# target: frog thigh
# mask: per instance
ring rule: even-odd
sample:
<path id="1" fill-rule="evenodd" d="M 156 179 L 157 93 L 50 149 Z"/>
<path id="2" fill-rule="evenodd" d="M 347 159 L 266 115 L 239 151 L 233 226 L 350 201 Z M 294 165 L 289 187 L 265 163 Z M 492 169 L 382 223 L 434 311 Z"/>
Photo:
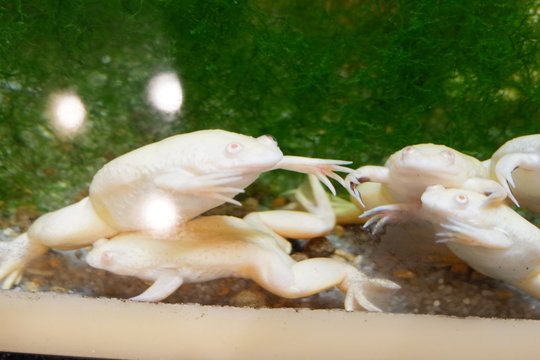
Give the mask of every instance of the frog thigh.
<path id="1" fill-rule="evenodd" d="M 37 219 L 30 227 L 28 231 L 28 237 L 34 242 L 48 247 L 62 250 L 75 249 L 90 245 L 95 241 L 101 238 L 108 238 L 118 233 L 118 230 L 109 225 L 98 215 L 87 197 L 80 201 L 58 210 L 44 215 Z"/>

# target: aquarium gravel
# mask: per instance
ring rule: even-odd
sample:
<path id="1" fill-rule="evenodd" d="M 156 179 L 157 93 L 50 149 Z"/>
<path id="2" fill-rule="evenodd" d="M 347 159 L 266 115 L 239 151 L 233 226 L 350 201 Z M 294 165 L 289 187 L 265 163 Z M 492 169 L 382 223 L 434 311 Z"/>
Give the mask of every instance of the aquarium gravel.
<path id="1" fill-rule="evenodd" d="M 388 278 L 403 287 L 389 299 L 382 300 L 381 305 L 384 311 L 397 313 L 435 314 L 463 316 L 540 319 L 540 301 L 499 281 L 484 276 L 476 272 L 451 254 L 445 245 L 430 243 L 430 234 L 433 230 L 428 223 L 414 222 L 404 226 L 389 226 L 382 236 L 374 237 L 357 225 L 343 227 L 339 226 L 327 237 L 314 239 L 314 244 L 307 241 L 294 241 L 292 258 L 300 260 L 325 254 L 359 266 L 367 275 Z M 14 291 L 49 291 L 78 294 L 85 296 L 127 298 L 138 295 L 150 285 L 138 279 L 113 274 L 87 266 L 84 260 L 87 249 L 66 252 L 52 251 L 31 263 L 21 283 Z M 249 280 L 228 278 L 201 283 L 186 284 L 162 302 L 169 303 L 194 303 L 211 305 L 278 308 L 282 307 L 324 309 L 343 309 L 343 295 L 336 289 L 311 296 L 297 299 L 285 299 L 268 292 Z M 211 214 L 228 214 L 243 215 L 243 210 L 226 205 L 214 210 Z M 13 231 L 5 230 L 2 235 L 4 240 L 13 236 Z M 250 199 L 247 206 L 253 206 L 254 200 Z"/>

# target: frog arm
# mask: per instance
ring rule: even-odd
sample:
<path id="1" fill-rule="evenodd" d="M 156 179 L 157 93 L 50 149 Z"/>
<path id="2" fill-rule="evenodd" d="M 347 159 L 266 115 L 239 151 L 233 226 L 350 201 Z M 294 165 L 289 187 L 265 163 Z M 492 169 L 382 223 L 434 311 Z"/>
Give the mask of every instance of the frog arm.
<path id="1" fill-rule="evenodd" d="M 308 174 L 312 174 L 316 176 L 331 192 L 334 196 L 336 194 L 335 189 L 329 180 L 328 177 L 332 178 L 343 186 L 344 186 L 343 178 L 342 180 L 334 171 L 343 172 L 352 172 L 353 170 L 343 166 L 352 163 L 349 161 L 335 160 L 303 157 L 297 156 L 285 156 L 271 169 L 283 169 Z"/>
<path id="2" fill-rule="evenodd" d="M 369 166 L 361 167 L 355 170 L 351 173 L 346 176 L 345 181 L 345 187 L 349 192 L 351 196 L 355 199 L 364 207 L 366 207 L 362 200 L 361 192 L 357 189 L 357 185 L 368 182 L 383 183 L 388 183 L 390 179 L 389 169 L 383 166 Z"/>
<path id="3" fill-rule="evenodd" d="M 490 229 L 479 228 L 451 218 L 448 218 L 448 224 L 439 224 L 445 231 L 435 233 L 438 238 L 437 242 L 441 243 L 454 242 L 464 245 L 482 247 L 488 249 L 504 250 L 510 247 L 514 242 L 503 229 L 497 227 Z"/>
<path id="4" fill-rule="evenodd" d="M 163 190 L 176 193 L 192 194 L 220 200 L 237 205 L 242 205 L 237 200 L 233 199 L 235 195 L 245 191 L 241 188 L 233 187 L 225 185 L 242 180 L 241 172 L 222 172 L 200 175 L 195 175 L 186 171 L 176 170 L 178 171 L 169 172 L 158 176 L 153 180 L 155 185 Z"/>
<path id="5" fill-rule="evenodd" d="M 474 177 L 466 180 L 463 185 L 463 189 L 474 191 L 485 195 L 488 197 L 485 201 L 484 206 L 497 205 L 503 202 L 506 198 L 508 194 L 504 187 L 496 181 L 489 179 Z"/>
<path id="6" fill-rule="evenodd" d="M 393 221 L 398 221 L 403 222 L 415 217 L 421 210 L 418 204 L 410 203 L 399 203 L 397 204 L 391 204 L 379 206 L 364 212 L 359 218 L 364 219 L 369 218 L 362 227 L 365 229 L 371 229 L 371 233 L 375 235 L 379 234 L 388 222 Z"/>
<path id="7" fill-rule="evenodd" d="M 130 298 L 130 300 L 139 301 L 152 302 L 156 302 L 164 299 L 170 295 L 175 291 L 181 286 L 183 282 L 182 278 L 178 272 L 171 269 L 158 269 L 155 282 L 147 289 L 142 293 L 140 295 Z"/>
<path id="8" fill-rule="evenodd" d="M 33 241 L 29 238 L 27 233 L 25 233 L 20 235 L 16 238 L 10 241 L 0 241 L 0 280 L 2 289 L 9 289 L 20 282 L 26 265 L 32 260 L 47 252 L 50 248 Z"/>
<path id="9" fill-rule="evenodd" d="M 508 195 L 515 204 L 519 206 L 519 203 L 511 191 L 510 186 L 514 189 L 515 185 L 512 175 L 512 172 L 517 168 L 534 171 L 540 171 L 540 151 L 529 153 L 515 153 L 507 154 L 500 158 L 495 167 L 495 175 L 500 184 L 504 187 Z"/>

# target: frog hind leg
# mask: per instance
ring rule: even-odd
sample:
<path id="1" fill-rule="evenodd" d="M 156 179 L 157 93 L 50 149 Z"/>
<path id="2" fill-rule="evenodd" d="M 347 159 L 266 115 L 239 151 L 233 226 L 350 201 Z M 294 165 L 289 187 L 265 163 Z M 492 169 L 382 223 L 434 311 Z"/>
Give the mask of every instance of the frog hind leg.
<path id="1" fill-rule="evenodd" d="M 87 197 L 76 203 L 55 211 L 45 214 L 36 220 L 30 227 L 28 231 L 29 238 L 34 242 L 53 248 L 64 250 L 76 249 L 90 245 L 95 241 L 101 238 L 109 238 L 120 232 L 112 226 L 106 223 L 96 212 L 89 199 Z"/>
<path id="2" fill-rule="evenodd" d="M 48 247 L 39 244 L 31 241 L 26 233 L 23 234 L 10 241 L 4 241 L 0 242 L 0 280 L 2 289 L 9 289 L 20 282 L 26 265 L 32 260 L 38 257 L 48 251 Z"/>
<path id="3" fill-rule="evenodd" d="M 291 263 L 282 262 L 278 263 L 274 261 L 267 267 L 260 267 L 258 276 L 254 276 L 253 280 L 270 292 L 286 298 L 295 298 L 312 295 L 336 286 L 345 294 L 345 310 L 350 311 L 358 309 L 364 309 L 370 311 L 380 311 L 379 307 L 372 303 L 372 298 L 380 296 L 381 294 L 395 291 L 399 286 L 391 281 L 382 279 L 371 279 L 354 267 L 350 265 L 334 259 L 324 258 L 314 258 Z"/>
<path id="4" fill-rule="evenodd" d="M 26 266 L 29 262 L 45 253 L 50 248 L 64 250 L 75 249 L 87 246 L 101 238 L 108 238 L 115 235 L 118 231 L 103 221 L 94 210 L 88 198 L 84 198 L 83 200 L 53 212 L 45 214 L 36 220 L 30 227 L 27 232 L 10 241 L 0 241 L 0 280 L 2 289 L 9 289 L 19 282 Z"/>
<path id="5" fill-rule="evenodd" d="M 281 210 L 276 210 L 250 213 L 243 219 L 249 224 L 273 237 L 281 249 L 289 254 L 291 246 L 284 238 L 307 239 L 326 235 L 331 232 L 335 225 L 335 216 L 330 201 L 321 184 L 314 175 L 309 175 L 307 184 L 296 191 L 296 201 L 307 211 Z"/>

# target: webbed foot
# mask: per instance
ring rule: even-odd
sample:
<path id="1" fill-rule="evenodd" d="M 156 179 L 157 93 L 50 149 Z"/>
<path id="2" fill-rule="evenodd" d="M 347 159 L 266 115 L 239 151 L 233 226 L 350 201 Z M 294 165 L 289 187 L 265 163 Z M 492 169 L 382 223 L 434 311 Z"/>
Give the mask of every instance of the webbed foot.
<path id="1" fill-rule="evenodd" d="M 30 261 L 45 253 L 48 249 L 48 247 L 38 244 L 33 243 L 28 237 L 29 236 L 25 233 L 10 241 L 4 241 L 0 242 L 0 280 L 2 289 L 9 289 L 20 282 L 26 266 Z"/>
<path id="2" fill-rule="evenodd" d="M 339 286 L 341 290 L 345 293 L 345 297 L 344 306 L 346 311 L 353 311 L 359 309 L 364 309 L 368 311 L 375 311 L 380 312 L 382 310 L 372 302 L 374 298 L 379 298 L 382 296 L 388 296 L 400 288 L 398 284 L 386 279 L 373 279 L 369 278 L 360 271 L 356 271 L 355 273 L 348 276 Z"/>

